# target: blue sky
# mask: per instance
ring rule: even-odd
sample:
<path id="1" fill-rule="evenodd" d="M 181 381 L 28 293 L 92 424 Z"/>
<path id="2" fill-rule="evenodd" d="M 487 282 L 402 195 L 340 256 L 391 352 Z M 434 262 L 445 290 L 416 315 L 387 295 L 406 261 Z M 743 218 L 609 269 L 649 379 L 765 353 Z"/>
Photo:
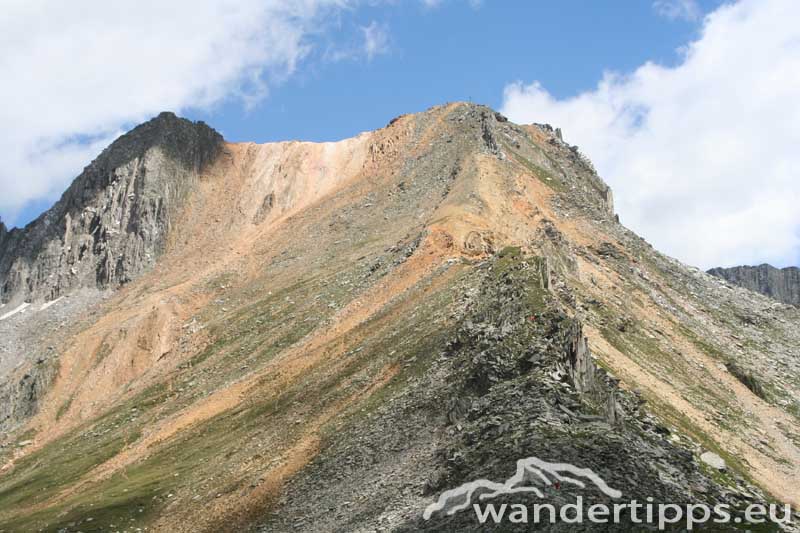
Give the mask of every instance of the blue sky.
<path id="1" fill-rule="evenodd" d="M 232 141 L 254 140 L 262 142 L 291 139 L 322 141 L 343 139 L 362 131 L 376 129 L 398 114 L 419 111 L 447 101 L 471 100 L 498 108 L 502 105 L 503 87 L 510 81 L 539 79 L 554 95 L 565 97 L 593 88 L 606 69 L 628 71 L 651 59 L 668 64 L 676 61 L 676 50 L 696 35 L 700 21 L 664 18 L 647 2 L 596 2 L 576 1 L 554 2 L 484 2 L 474 8 L 456 0 L 431 8 L 421 4 L 402 3 L 364 7 L 341 15 L 342 34 L 335 37 L 330 47 L 357 48 L 362 38 L 359 29 L 375 22 L 389 34 L 386 50 L 369 60 L 360 55 L 347 60 L 325 60 L 326 47 L 315 51 L 306 61 L 307 68 L 271 90 L 269 96 L 253 109 L 244 109 L 240 101 L 232 101 L 208 111 L 188 110 L 184 115 L 211 123 Z"/>
<path id="2" fill-rule="evenodd" d="M 55 0 L 42 0 L 48 16 L 30 2 L 13 2 L 0 24 L 6 45 L 0 48 L 0 70 L 10 82 L 0 87 L 0 99 L 10 104 L 0 108 L 0 216 L 10 225 L 24 225 L 53 203 L 84 166 L 118 135 L 165 109 L 210 124 L 231 141 L 336 140 L 384 126 L 393 117 L 450 101 L 469 100 L 498 108 L 516 122 L 548 122 L 563 128 L 568 142 L 579 145 L 613 189 L 622 221 L 667 254 L 703 268 L 765 262 L 781 266 L 800 263 L 800 186 L 793 169 L 800 167 L 800 107 L 800 2 L 789 0 L 652 0 L 615 2 L 460 0 L 214 0 L 209 2 L 144 0 L 134 3 L 84 0 L 93 5 L 82 14 Z"/>

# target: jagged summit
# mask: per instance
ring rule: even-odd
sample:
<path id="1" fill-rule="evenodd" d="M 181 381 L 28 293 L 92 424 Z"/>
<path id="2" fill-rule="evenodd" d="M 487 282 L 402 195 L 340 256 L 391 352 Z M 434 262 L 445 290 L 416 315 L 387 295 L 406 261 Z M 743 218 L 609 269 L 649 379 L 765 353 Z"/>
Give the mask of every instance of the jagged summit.
<path id="1" fill-rule="evenodd" d="M 202 121 L 193 122 L 187 119 L 178 117 L 172 112 L 165 111 L 150 120 L 139 125 L 120 137 L 101 153 L 97 161 L 106 158 L 103 162 L 107 167 L 114 168 L 136 157 L 140 157 L 149 149 L 155 146 L 160 146 L 172 156 L 187 165 L 202 166 L 212 160 L 223 139 L 221 135 Z"/>
<path id="2" fill-rule="evenodd" d="M 78 286 L 105 288 L 127 281 L 151 265 L 163 248 L 170 219 L 180 207 L 202 169 L 216 157 L 223 144 L 222 136 L 202 122 L 195 123 L 165 112 L 118 138 L 84 169 L 54 206 L 24 228 L 0 231 L 0 302 L 11 302 L 34 299 L 51 300 Z"/>

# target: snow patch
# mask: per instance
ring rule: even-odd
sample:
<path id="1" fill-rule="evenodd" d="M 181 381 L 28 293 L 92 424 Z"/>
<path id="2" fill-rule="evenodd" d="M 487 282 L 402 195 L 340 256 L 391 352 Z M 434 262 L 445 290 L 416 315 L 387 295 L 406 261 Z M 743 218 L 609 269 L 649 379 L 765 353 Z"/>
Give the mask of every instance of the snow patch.
<path id="1" fill-rule="evenodd" d="M 4 320 L 18 313 L 24 312 L 30 305 L 30 303 L 25 302 L 13 310 L 1 316 L 0 317 L 0 321 Z"/>
<path id="2" fill-rule="evenodd" d="M 43 311 L 50 307 L 58 302 L 63 299 L 63 296 L 53 300 L 45 303 L 41 306 L 40 311 Z"/>

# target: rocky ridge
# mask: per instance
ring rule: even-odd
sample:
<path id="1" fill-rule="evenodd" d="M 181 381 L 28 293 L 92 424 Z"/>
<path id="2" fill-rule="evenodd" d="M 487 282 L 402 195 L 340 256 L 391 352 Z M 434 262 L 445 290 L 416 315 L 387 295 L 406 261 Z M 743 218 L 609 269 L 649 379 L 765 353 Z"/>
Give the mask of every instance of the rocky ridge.
<path id="1" fill-rule="evenodd" d="M 480 266 L 477 278 L 464 280 L 461 318 L 440 352 L 428 361 L 429 367 L 392 402 L 341 422 L 332 430 L 353 436 L 335 441 L 286 487 L 280 506 L 258 530 L 263 533 L 313 528 L 320 531 L 397 531 L 402 532 L 529 531 L 529 525 L 478 524 L 470 508 L 450 516 L 447 511 L 464 500 L 457 498 L 427 520 L 419 512 L 447 490 L 480 478 L 501 482 L 512 475 L 518 460 L 533 457 L 589 467 L 611 486 L 621 488 L 625 498 L 660 503 L 690 501 L 730 505 L 736 514 L 753 501 L 767 501 L 762 491 L 724 466 L 710 468 L 700 457 L 705 454 L 717 457 L 699 444 L 681 436 L 650 413 L 642 396 L 619 388 L 619 379 L 599 367 L 586 342 L 581 323 L 565 313 L 556 291 L 550 288 L 548 261 L 508 247 Z M 533 479 L 550 504 L 574 503 L 579 495 L 587 501 L 612 505 L 614 501 L 591 485 L 574 491 Z M 538 526 L 537 531 L 597 531 L 597 525 L 557 524 Z M 505 495 L 492 500 L 495 504 L 532 503 L 536 500 Z M 627 517 L 609 530 L 634 532 L 642 530 Z"/>
<path id="2" fill-rule="evenodd" d="M 485 106 L 457 103 L 394 119 L 387 127 L 338 143 L 226 144 L 201 176 L 166 238 L 170 242 L 152 269 L 125 285 L 61 335 L 51 356 L 55 377 L 42 391 L 31 419 L 0 442 L 0 530 L 298 531 L 458 531 L 478 528 L 470 513 L 424 520 L 423 511 L 444 491 L 476 478 L 507 479 L 518 460 L 531 456 L 592 468 L 627 496 L 677 502 L 795 501 L 799 461 L 800 312 L 665 257 L 616 221 L 611 193 L 587 160 L 549 125 L 515 125 Z M 45 309 L 34 305 L 10 318 L 18 332 L 72 305 L 73 294 Z M 49 345 L 21 333 L 22 351 L 38 353 Z M 552 501 L 602 495 L 563 488 Z"/>
<path id="3" fill-rule="evenodd" d="M 107 148 L 78 176 L 56 204 L 24 228 L 9 231 L 0 221 L 0 331 L 3 341 L 0 351 L 0 431 L 6 431 L 35 413 L 55 374 L 58 338 L 66 332 L 111 290 L 131 281 L 154 266 L 166 247 L 172 223 L 205 167 L 217 157 L 222 145 L 222 137 L 203 123 L 193 123 L 169 113 L 163 113 L 119 138 Z"/>
<path id="4" fill-rule="evenodd" d="M 205 166 L 218 155 L 223 137 L 203 123 L 193 123 L 169 113 L 163 113 L 119 138 L 98 156 L 75 180 L 55 205 L 25 228 L 8 230 L 0 225 L 0 303 L 13 307 L 24 302 L 53 300 L 78 287 L 113 288 L 130 281 L 153 266 L 165 248 L 171 222 Z"/>
<path id="5" fill-rule="evenodd" d="M 763 294 L 783 303 L 800 306 L 800 268 L 790 267 L 779 269 L 767 264 L 756 266 L 742 266 L 727 268 L 715 268 L 708 271 L 709 274 L 722 278 L 735 285 Z"/>

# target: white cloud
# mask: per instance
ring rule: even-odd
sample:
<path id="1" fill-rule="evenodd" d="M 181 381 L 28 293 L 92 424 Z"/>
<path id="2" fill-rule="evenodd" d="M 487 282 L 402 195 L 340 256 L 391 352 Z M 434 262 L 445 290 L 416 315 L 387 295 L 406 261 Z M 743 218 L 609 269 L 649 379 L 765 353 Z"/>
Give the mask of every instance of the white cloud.
<path id="1" fill-rule="evenodd" d="M 240 97 L 246 106 L 263 98 L 270 84 L 292 74 L 319 34 L 319 23 L 327 13 L 347 7 L 349 0 L 304 0 L 296 2 L 273 0 L 222 0 L 203 2 L 188 0 L 121 2 L 90 0 L 77 3 L 49 0 L 5 0 L 0 25 L 0 102 L 0 212 L 12 223 L 26 201 L 56 196 L 92 157 L 128 123 L 140 121 L 164 109 L 174 110 L 210 106 L 228 97 Z M 95 142 L 83 142 L 87 136 Z"/>
<path id="2" fill-rule="evenodd" d="M 367 26 L 361 28 L 364 38 L 364 44 L 363 49 L 367 59 L 371 61 L 375 56 L 387 53 L 389 48 L 389 37 L 388 28 L 384 25 L 378 23 L 373 21 Z"/>
<path id="3" fill-rule="evenodd" d="M 647 63 L 629 75 L 607 73 L 594 90 L 566 99 L 555 99 L 540 83 L 507 85 L 502 112 L 518 122 L 547 122 L 563 127 L 566 140 L 580 145 L 615 191 L 618 209 L 624 222 L 666 252 L 688 262 L 704 267 L 768 261 L 780 265 L 797 263 L 800 246 L 800 126 L 800 4 L 794 0 L 744 0 L 736 4 L 723 6 L 706 17 L 700 38 L 686 47 L 681 63 L 673 68 Z"/>
<path id="4" fill-rule="evenodd" d="M 672 19 L 681 19 L 689 21 L 695 21 L 702 17 L 702 11 L 695 0 L 654 0 L 653 7 L 659 15 Z"/>

